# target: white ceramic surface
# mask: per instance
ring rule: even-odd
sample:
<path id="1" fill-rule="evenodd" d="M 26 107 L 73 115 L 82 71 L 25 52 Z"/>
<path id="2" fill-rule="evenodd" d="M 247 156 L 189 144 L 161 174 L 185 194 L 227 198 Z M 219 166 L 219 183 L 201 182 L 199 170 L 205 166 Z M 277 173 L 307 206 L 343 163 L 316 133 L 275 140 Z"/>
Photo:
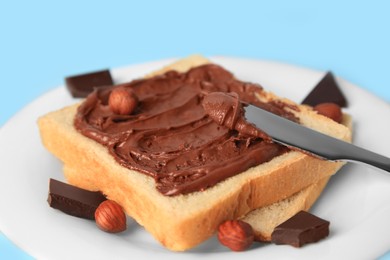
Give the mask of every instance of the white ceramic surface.
<path id="1" fill-rule="evenodd" d="M 130 219 L 129 228 L 126 232 L 116 235 L 105 233 L 96 228 L 93 222 L 69 216 L 49 207 L 46 203 L 49 177 L 63 180 L 61 163 L 44 149 L 40 142 L 36 120 L 40 115 L 78 101 L 71 98 L 64 87 L 59 87 L 42 96 L 27 106 L 10 120 L 0 131 L 0 153 L 1 163 L 0 186 L 0 230 L 8 237 L 29 254 L 38 259 L 135 259 L 159 259 L 163 257 L 171 259 L 198 259 L 202 256 L 211 259 L 298 259 L 372 259 L 381 255 L 390 248 L 389 236 L 390 232 L 390 176 L 363 165 L 348 164 L 333 178 L 312 210 L 314 214 L 331 221 L 331 235 L 319 243 L 311 244 L 299 249 L 288 246 L 279 246 L 268 244 L 255 244 L 250 250 L 240 253 L 234 253 L 219 245 L 215 237 L 193 250 L 182 253 L 173 253 L 163 248 L 145 231 Z M 274 62 L 224 57 L 215 57 L 211 59 L 232 71 L 239 79 L 261 83 L 266 89 L 299 102 L 322 77 L 325 73 Z M 349 101 L 349 107 L 346 111 L 354 117 L 354 143 L 390 157 L 390 105 L 360 88 L 341 79 L 337 79 Z M 172 61 L 171 59 L 112 70 L 114 81 L 121 82 L 139 77 Z"/>

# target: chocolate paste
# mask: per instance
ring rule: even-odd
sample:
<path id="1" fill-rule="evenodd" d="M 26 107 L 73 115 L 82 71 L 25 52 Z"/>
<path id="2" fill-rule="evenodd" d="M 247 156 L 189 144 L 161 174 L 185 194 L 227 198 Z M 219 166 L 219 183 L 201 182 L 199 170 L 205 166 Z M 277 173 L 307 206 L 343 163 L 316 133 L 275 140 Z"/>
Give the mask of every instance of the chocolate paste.
<path id="1" fill-rule="evenodd" d="M 243 119 L 242 103 L 250 103 L 292 120 L 297 120 L 292 114 L 285 111 L 280 103 L 264 103 L 259 101 L 255 94 L 263 91 L 259 85 L 236 80 L 231 73 L 219 66 L 210 64 L 194 68 L 185 73 L 180 73 L 173 71 L 152 78 L 133 81 L 119 86 L 132 89 L 138 98 L 140 104 L 131 115 L 116 115 L 108 108 L 108 98 L 112 89 L 118 86 L 96 89 L 79 108 L 75 120 L 75 127 L 84 135 L 108 147 L 109 151 L 122 166 L 147 174 L 155 179 L 157 188 L 162 194 L 170 196 L 204 190 L 228 178 L 271 159 L 287 151 L 283 146 L 270 142 L 268 137 Z"/>
<path id="2" fill-rule="evenodd" d="M 237 130 L 240 134 L 249 136 L 262 138 L 266 141 L 271 141 L 271 139 L 268 135 L 245 120 L 245 118 L 243 106 L 239 99 L 238 93 L 213 92 L 208 94 L 204 97 L 202 101 L 202 105 L 205 111 L 217 124 L 222 125 L 226 127 L 231 130 Z"/>

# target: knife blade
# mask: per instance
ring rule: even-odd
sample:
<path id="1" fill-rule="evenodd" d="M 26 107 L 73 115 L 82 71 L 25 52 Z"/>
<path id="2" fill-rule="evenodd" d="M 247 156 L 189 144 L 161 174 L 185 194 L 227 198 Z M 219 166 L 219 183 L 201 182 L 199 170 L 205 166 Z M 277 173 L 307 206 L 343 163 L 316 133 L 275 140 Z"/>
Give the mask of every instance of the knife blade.
<path id="1" fill-rule="evenodd" d="M 321 133 L 299 124 L 252 105 L 248 104 L 245 108 L 245 117 L 248 122 L 252 123 L 258 128 L 268 134 L 274 142 L 279 143 L 291 148 L 305 151 L 316 156 L 327 160 L 336 161 L 340 161 L 357 162 L 376 167 L 385 171 L 390 172 L 390 158 L 384 156 L 365 149 L 338 139 Z"/>

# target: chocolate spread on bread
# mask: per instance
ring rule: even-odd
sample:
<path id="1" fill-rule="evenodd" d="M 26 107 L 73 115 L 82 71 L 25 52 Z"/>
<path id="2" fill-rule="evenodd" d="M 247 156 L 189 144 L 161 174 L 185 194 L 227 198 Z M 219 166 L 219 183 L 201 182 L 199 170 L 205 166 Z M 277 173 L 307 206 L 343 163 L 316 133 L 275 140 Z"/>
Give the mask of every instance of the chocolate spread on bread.
<path id="1" fill-rule="evenodd" d="M 95 89 L 79 107 L 74 123 L 76 130 L 107 147 L 112 156 L 123 166 L 151 176 L 155 179 L 157 189 L 164 195 L 171 196 L 204 190 L 228 178 L 259 164 L 267 162 L 273 158 L 286 152 L 287 148 L 271 142 L 266 134 L 245 121 L 243 109 L 247 102 L 292 120 L 297 120 L 292 113 L 287 112 L 280 104 L 260 102 L 256 95 L 262 92 L 262 88 L 256 84 L 237 81 L 232 74 L 218 65 L 209 64 L 194 68 L 185 73 L 170 71 L 162 75 L 146 79 L 137 80 L 121 85 Z M 109 96 L 112 90 L 118 86 L 131 89 L 140 102 L 132 115 L 119 115 L 112 112 L 108 105 Z"/>
<path id="2" fill-rule="evenodd" d="M 240 134 L 249 136 L 262 138 L 266 141 L 271 141 L 271 139 L 268 135 L 245 120 L 244 112 L 242 104 L 237 93 L 212 92 L 208 94 L 204 97 L 202 101 L 202 105 L 205 111 L 215 122 L 228 128 L 231 130 L 237 130 Z"/>

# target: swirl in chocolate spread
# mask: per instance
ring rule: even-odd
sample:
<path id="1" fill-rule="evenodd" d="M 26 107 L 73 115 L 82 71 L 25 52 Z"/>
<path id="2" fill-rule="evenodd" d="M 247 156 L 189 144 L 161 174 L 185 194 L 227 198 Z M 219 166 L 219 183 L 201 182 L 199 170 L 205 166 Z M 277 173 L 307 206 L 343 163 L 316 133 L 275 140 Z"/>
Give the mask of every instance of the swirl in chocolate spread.
<path id="1" fill-rule="evenodd" d="M 202 105 L 205 111 L 217 124 L 225 126 L 231 130 L 235 130 L 244 135 L 261 138 L 265 141 L 271 141 L 271 139 L 268 135 L 245 120 L 244 111 L 242 103 L 240 102 L 238 94 L 234 92 L 230 93 L 218 92 L 213 92 L 208 94 L 204 97 L 202 101 Z"/>
<path id="2" fill-rule="evenodd" d="M 108 108 L 108 98 L 112 89 L 118 86 L 96 89 L 79 107 L 74 123 L 76 129 L 86 136 L 108 147 L 110 153 L 122 166 L 147 174 L 156 180 L 156 187 L 162 194 L 170 196 L 204 190 L 228 178 L 271 159 L 287 151 L 286 147 L 270 142 L 266 134 L 245 121 L 241 102 L 250 103 L 292 120 L 297 120 L 291 113 L 285 111 L 281 105 L 260 102 L 254 93 L 263 91 L 259 85 L 236 80 L 231 73 L 219 66 L 210 64 L 194 68 L 185 73 L 169 72 L 152 78 L 137 80 L 119 86 L 131 89 L 140 100 L 137 109 L 130 115 L 116 115 Z"/>

